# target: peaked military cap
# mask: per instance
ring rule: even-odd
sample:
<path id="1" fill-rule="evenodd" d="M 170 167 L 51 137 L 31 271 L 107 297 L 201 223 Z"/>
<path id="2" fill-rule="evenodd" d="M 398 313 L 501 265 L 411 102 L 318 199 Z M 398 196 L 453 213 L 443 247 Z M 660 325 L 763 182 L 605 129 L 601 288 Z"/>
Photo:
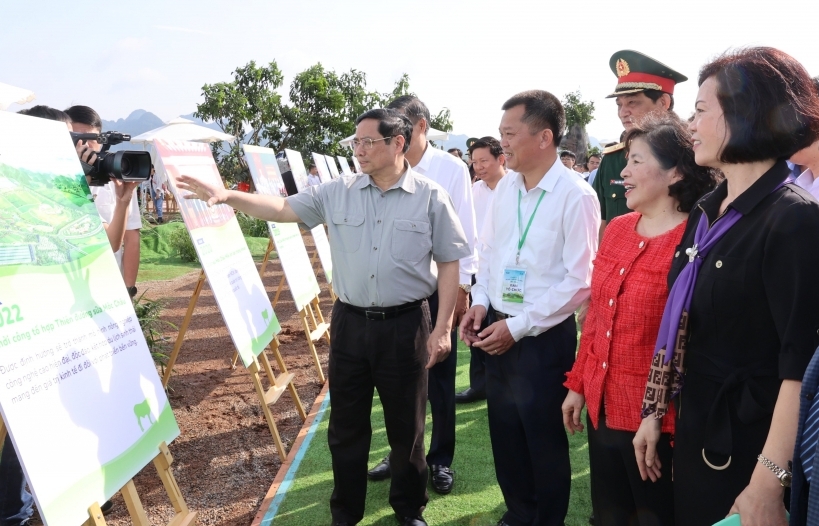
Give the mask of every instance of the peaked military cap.
<path id="1" fill-rule="evenodd" d="M 675 84 L 688 80 L 686 76 L 679 73 L 668 66 L 648 56 L 633 50 L 622 50 L 613 54 L 610 60 L 610 67 L 612 71 L 618 78 L 618 83 L 614 92 L 605 98 L 611 98 L 626 94 L 636 93 L 651 89 L 666 93 L 673 94 Z"/>

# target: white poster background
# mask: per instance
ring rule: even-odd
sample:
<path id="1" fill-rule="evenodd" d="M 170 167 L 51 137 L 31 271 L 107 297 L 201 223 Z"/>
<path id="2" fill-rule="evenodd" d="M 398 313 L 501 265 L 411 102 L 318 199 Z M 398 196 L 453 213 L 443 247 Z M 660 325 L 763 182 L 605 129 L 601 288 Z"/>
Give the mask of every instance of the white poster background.
<path id="1" fill-rule="evenodd" d="M 363 173 L 361 166 L 358 160 L 354 155 L 352 158 L 357 173 Z"/>
<path id="2" fill-rule="evenodd" d="M 353 174 L 351 168 L 350 170 L 350 165 L 345 157 L 339 155 L 337 157 L 342 170 L 343 175 L 348 176 L 354 175 Z"/>
<path id="3" fill-rule="evenodd" d="M 294 223 L 284 223 L 268 222 L 270 233 L 272 238 L 297 310 L 299 311 L 321 292 L 311 265 L 298 224 Z M 248 145 L 243 145 L 244 154 L 258 193 L 268 195 L 281 196 L 282 180 L 273 149 Z"/>
<path id="4" fill-rule="evenodd" d="M 338 169 L 335 158 L 329 155 L 324 155 L 331 174 L 333 178 L 337 178 L 341 175 Z"/>
<path id="5" fill-rule="evenodd" d="M 328 166 L 327 161 L 324 155 L 312 152 L 312 157 L 316 166 L 318 170 L 321 181 L 324 183 L 332 180 L 332 175 Z"/>
<path id="6" fill-rule="evenodd" d="M 249 367 L 254 357 L 261 353 L 281 329 L 232 208 L 223 204 L 210 207 L 203 201 L 183 198 L 190 192 L 178 190 L 175 179 L 182 174 L 215 184 L 223 184 L 208 144 L 202 143 L 156 140 L 155 145 L 159 163 L 168 175 L 171 189 L 177 202 L 207 278 L 232 339 L 245 367 Z"/>
<path id="7" fill-rule="evenodd" d="M 88 518 L 87 508 L 95 502 L 104 503 L 159 453 L 160 442 L 169 443 L 180 434 L 175 420 L 108 241 L 93 203 L 65 123 L 0 112 L 0 317 L 0 409 L 44 523 L 50 526 L 77 526 Z M 28 258 L 13 256 L 26 246 Z M 66 184 L 88 196 L 69 193 Z M 7 243 L 9 237 L 18 236 L 18 243 Z"/>

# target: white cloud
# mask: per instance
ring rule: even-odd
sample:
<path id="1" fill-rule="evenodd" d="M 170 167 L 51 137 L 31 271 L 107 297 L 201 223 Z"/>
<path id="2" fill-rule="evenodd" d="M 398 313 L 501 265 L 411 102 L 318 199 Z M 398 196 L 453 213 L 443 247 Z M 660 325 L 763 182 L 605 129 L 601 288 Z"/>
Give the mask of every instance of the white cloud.
<path id="1" fill-rule="evenodd" d="M 153 27 L 157 29 L 161 29 L 163 30 L 179 32 L 200 34 L 205 35 L 212 36 L 212 34 L 208 32 L 201 30 L 182 27 L 174 26 L 154 25 Z"/>

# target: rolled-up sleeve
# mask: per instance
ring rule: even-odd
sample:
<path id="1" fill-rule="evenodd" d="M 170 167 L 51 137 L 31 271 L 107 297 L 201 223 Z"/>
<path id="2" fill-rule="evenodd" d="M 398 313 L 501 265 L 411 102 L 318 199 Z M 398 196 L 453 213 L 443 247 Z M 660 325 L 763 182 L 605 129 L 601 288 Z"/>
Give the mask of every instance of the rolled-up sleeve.
<path id="1" fill-rule="evenodd" d="M 429 215 L 432 226 L 432 253 L 434 261 L 441 263 L 455 261 L 471 255 L 470 243 L 468 243 L 459 219 L 455 211 L 451 198 L 442 189 L 436 189 L 431 192 L 429 207 Z"/>
<path id="2" fill-rule="evenodd" d="M 324 185 L 314 186 L 308 187 L 294 195 L 286 198 L 287 202 L 299 218 L 301 223 L 305 224 L 310 229 L 320 224 L 326 223 L 326 218 L 327 208 L 326 204 L 327 194 L 332 183 Z"/>

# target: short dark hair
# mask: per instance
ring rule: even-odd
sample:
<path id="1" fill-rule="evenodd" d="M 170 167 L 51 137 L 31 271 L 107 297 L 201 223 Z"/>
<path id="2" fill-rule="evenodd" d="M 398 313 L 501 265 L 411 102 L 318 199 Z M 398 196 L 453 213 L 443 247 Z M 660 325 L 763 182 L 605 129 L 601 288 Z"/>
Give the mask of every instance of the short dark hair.
<path id="1" fill-rule="evenodd" d="M 102 122 L 98 113 L 93 109 L 87 106 L 79 105 L 73 105 L 64 111 L 71 117 L 72 121 L 78 123 L 102 130 Z"/>
<path id="2" fill-rule="evenodd" d="M 366 119 L 371 119 L 379 121 L 378 131 L 381 136 L 388 138 L 384 143 L 389 143 L 391 138 L 395 136 L 403 136 L 405 140 L 405 144 L 403 148 L 403 153 L 407 152 L 410 145 L 412 134 L 412 124 L 408 117 L 393 109 L 379 109 L 370 110 L 360 115 L 355 122 L 356 126 L 362 121 Z"/>
<path id="3" fill-rule="evenodd" d="M 531 133 L 536 133 L 544 129 L 550 129 L 553 134 L 553 142 L 556 146 L 560 144 L 566 126 L 565 111 L 558 98 L 548 92 L 541 90 L 530 90 L 516 94 L 505 102 L 501 109 L 505 111 L 519 105 L 524 105 L 524 113 L 522 121 L 528 125 Z"/>
<path id="4" fill-rule="evenodd" d="M 651 89 L 647 89 L 642 92 L 650 99 L 655 103 L 663 96 L 661 95 L 667 94 L 670 98 L 670 103 L 668 111 L 672 111 L 674 108 L 674 98 L 673 94 L 668 93 L 658 90 Z"/>
<path id="5" fill-rule="evenodd" d="M 413 95 L 403 95 L 394 99 L 388 104 L 387 109 L 391 109 L 396 110 L 410 119 L 413 125 L 417 123 L 421 118 L 425 119 L 429 128 L 431 118 L 429 110 L 425 104 L 417 97 Z"/>
<path id="6" fill-rule="evenodd" d="M 594 158 L 598 158 L 597 159 L 601 160 L 602 158 L 601 154 L 594 153 L 590 155 L 589 154 L 588 159 Z"/>
<path id="7" fill-rule="evenodd" d="M 454 152 L 458 158 L 462 158 L 463 156 L 463 151 L 458 148 L 449 148 L 451 149 L 447 150 L 447 153 L 453 154 Z"/>
<path id="8" fill-rule="evenodd" d="M 560 153 L 560 159 L 562 159 L 568 157 L 572 158 L 573 160 L 577 159 L 576 155 L 571 151 L 567 150 L 565 150 Z"/>
<path id="9" fill-rule="evenodd" d="M 496 160 L 504 152 L 498 140 L 490 136 L 485 136 L 473 142 L 468 150 L 470 157 L 471 157 L 474 150 L 481 148 L 487 148 Z"/>
<path id="10" fill-rule="evenodd" d="M 777 49 L 768 47 L 750 47 L 727 52 L 702 67 L 699 76 L 699 85 L 712 76 L 716 82 L 717 98 L 721 107 L 728 132 L 728 136 L 720 154 L 720 161 L 733 164 L 754 162 L 772 159 L 787 159 L 794 153 L 812 144 L 819 136 L 819 95 L 813 81 L 801 64 L 791 56 Z"/>
<path id="11" fill-rule="evenodd" d="M 66 113 L 60 110 L 44 105 L 37 105 L 30 108 L 21 110 L 17 112 L 19 114 L 67 123 L 71 123 L 72 121 L 71 117 Z"/>
<path id="12" fill-rule="evenodd" d="M 687 128 L 674 114 L 658 116 L 652 114 L 643 119 L 627 132 L 625 139 L 625 153 L 627 157 L 632 143 L 637 138 L 644 140 L 649 147 L 652 155 L 664 170 L 676 169 L 682 178 L 669 186 L 669 195 L 678 201 L 678 211 L 687 213 L 691 211 L 698 200 L 717 185 L 716 171 L 696 164 L 691 139 L 691 135 Z"/>

